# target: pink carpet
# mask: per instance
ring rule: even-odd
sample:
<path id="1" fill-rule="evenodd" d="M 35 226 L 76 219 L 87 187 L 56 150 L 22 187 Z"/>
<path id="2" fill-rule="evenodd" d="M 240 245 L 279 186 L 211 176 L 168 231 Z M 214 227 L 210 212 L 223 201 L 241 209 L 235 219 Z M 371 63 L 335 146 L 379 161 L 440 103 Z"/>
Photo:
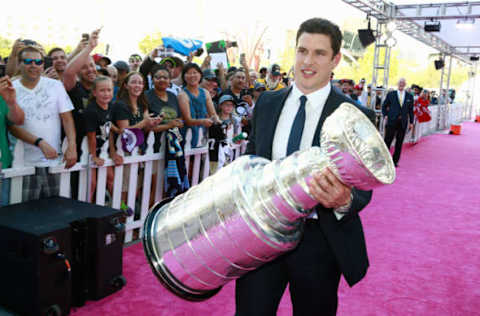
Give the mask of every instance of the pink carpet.
<path id="1" fill-rule="evenodd" d="M 461 136 L 436 134 L 422 139 L 417 145 L 405 147 L 401 158 L 396 181 L 393 185 L 375 190 L 372 201 L 362 214 L 371 266 L 365 279 L 353 288 L 349 288 L 343 280 L 340 287 L 338 315 L 398 315 L 407 316 L 480 315 L 480 140 L 480 124 L 464 123 Z M 198 315 L 221 316 L 234 315 L 234 283 L 226 285 L 218 295 L 206 302 L 194 303 L 184 301 L 172 295 L 163 288 L 152 273 L 143 253 L 142 245 L 138 244 L 124 250 L 124 274 L 129 282 L 123 290 L 97 302 L 91 302 L 73 312 L 73 316 L 94 315 L 145 315 L 194 316 Z M 289 297 L 285 294 L 277 315 L 292 315 Z"/>

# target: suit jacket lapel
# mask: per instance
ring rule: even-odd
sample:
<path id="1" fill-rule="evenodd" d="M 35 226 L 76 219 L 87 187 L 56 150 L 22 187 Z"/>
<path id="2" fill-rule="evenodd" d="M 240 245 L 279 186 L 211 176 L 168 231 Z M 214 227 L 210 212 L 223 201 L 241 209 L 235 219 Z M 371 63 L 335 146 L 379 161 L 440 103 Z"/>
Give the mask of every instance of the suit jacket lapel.
<path id="1" fill-rule="evenodd" d="M 265 143 L 270 145 L 266 150 L 266 156 L 271 160 L 272 154 L 273 142 L 275 134 L 276 127 L 278 123 L 279 118 L 283 108 L 286 100 L 292 89 L 291 87 L 277 97 L 271 106 L 271 113 L 272 117 L 271 124 L 268 124 L 268 128 L 263 131 L 267 134 L 265 139 L 272 140 L 269 142 Z"/>
<path id="2" fill-rule="evenodd" d="M 316 128 L 314 136 L 312 143 L 312 146 L 320 146 L 320 133 L 324 122 L 326 118 L 334 112 L 334 111 L 338 106 L 341 101 L 338 97 L 338 95 L 333 86 L 332 86 L 331 90 L 323 108 L 321 116 Z"/>

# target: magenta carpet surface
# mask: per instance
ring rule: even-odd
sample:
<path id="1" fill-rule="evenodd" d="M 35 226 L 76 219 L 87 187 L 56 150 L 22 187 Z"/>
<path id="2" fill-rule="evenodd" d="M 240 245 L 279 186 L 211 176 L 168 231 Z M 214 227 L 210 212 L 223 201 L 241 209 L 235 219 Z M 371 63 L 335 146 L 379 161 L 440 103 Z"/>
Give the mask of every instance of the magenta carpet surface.
<path id="1" fill-rule="evenodd" d="M 340 285 L 338 315 L 398 315 L 407 316 L 480 315 L 480 124 L 463 123 L 461 136 L 438 134 L 423 138 L 415 146 L 405 146 L 397 171 L 397 181 L 392 185 L 375 190 L 371 204 L 361 213 L 364 226 L 371 266 L 365 279 L 350 289 L 343 280 Z M 186 302 L 167 292 L 152 273 L 143 253 L 142 245 L 138 244 L 124 249 L 124 273 L 128 283 L 124 289 L 100 301 L 92 302 L 73 311 L 73 316 L 96 315 L 148 315 L 191 316 L 202 315 L 215 316 L 234 315 L 234 283 L 227 284 L 219 294 L 207 301 L 198 303 Z M 291 306 L 287 290 L 277 314 L 282 316 L 291 315 Z"/>

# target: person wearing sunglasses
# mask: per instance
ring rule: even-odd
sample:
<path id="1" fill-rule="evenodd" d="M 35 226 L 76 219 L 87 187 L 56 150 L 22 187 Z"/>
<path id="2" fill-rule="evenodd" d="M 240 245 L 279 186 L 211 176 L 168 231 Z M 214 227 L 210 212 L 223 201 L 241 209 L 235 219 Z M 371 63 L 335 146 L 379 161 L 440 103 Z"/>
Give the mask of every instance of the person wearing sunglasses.
<path id="1" fill-rule="evenodd" d="M 25 165 L 35 167 L 35 174 L 24 178 L 24 182 L 21 200 L 25 201 L 59 195 L 60 174 L 49 174 L 48 168 L 61 164 L 61 126 L 63 126 L 67 139 L 68 147 L 63 157 L 66 169 L 71 167 L 77 162 L 77 155 L 74 124 L 71 113 L 73 106 L 66 92 L 62 82 L 42 76 L 44 60 L 42 52 L 36 47 L 27 46 L 20 51 L 18 57 L 20 77 L 12 82 L 16 92 L 17 102 L 25 113 L 25 119 L 23 125 L 11 126 L 10 130 L 13 135 L 25 143 L 24 152 L 24 159 Z"/>

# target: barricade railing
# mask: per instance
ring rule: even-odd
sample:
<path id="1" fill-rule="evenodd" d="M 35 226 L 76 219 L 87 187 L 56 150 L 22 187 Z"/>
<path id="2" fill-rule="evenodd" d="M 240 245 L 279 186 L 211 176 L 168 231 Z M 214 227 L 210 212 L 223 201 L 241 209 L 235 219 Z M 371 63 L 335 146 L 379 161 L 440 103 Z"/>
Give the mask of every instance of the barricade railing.
<path id="1" fill-rule="evenodd" d="M 97 169 L 96 176 L 95 203 L 99 205 L 108 205 L 114 208 L 120 208 L 122 201 L 135 212 L 135 216 L 128 217 L 126 221 L 126 232 L 125 243 L 133 240 L 133 231 L 138 229 L 138 236 L 142 235 L 143 222 L 147 215 L 152 201 L 160 201 L 163 197 L 164 185 L 166 140 L 162 134 L 160 148 L 157 153 L 153 150 L 155 139 L 154 135 L 151 131 L 146 138 L 147 145 L 144 152 L 140 153 L 137 147 L 131 154 L 126 154 L 122 149 L 120 136 L 116 142 L 117 153 L 123 157 L 123 165 L 116 166 L 108 154 L 108 141 L 101 149 L 99 157 L 105 160 L 104 166 L 96 166 L 89 157 L 86 136 L 82 142 L 82 154 L 78 163 L 69 169 L 65 169 L 63 164 L 48 169 L 51 174 L 60 174 L 60 186 L 59 195 L 65 197 L 72 197 L 71 187 L 72 173 L 78 172 L 78 190 L 76 194 L 77 200 L 88 201 L 92 170 Z M 420 124 L 421 128 L 416 129 L 417 137 L 406 135 L 405 142 L 416 141 L 422 137 L 443 129 L 449 128 L 450 124 L 456 124 L 468 119 L 468 110 L 463 103 L 441 106 L 430 106 L 431 121 Z M 190 146 L 192 135 L 191 130 L 187 130 L 184 153 L 187 171 L 192 186 L 197 184 L 209 175 L 209 143 L 195 149 Z M 35 167 L 24 166 L 24 144 L 18 140 L 14 150 L 14 159 L 11 168 L 2 170 L 3 178 L 10 179 L 10 204 L 22 202 L 23 177 L 35 174 Z M 247 142 L 243 141 L 239 144 L 232 144 L 233 159 L 237 158 L 245 151 Z M 113 191 L 108 193 L 107 184 L 107 167 L 114 167 Z M 384 130 L 384 121 L 381 117 L 379 126 L 382 133 Z M 203 138 L 202 129 L 199 129 L 199 139 Z M 151 192 L 154 186 L 156 192 Z M 66 142 L 62 147 L 66 149 Z M 155 185 L 151 186 L 153 180 Z"/>
<path id="2" fill-rule="evenodd" d="M 99 205 L 107 205 L 117 209 L 121 207 L 122 201 L 135 212 L 134 216 L 127 217 L 125 242 L 130 242 L 136 237 L 142 235 L 143 224 L 151 205 L 151 201 L 157 202 L 163 199 L 165 167 L 165 152 L 167 144 L 164 134 L 162 136 L 159 150 L 154 152 L 155 135 L 151 131 L 146 138 L 146 148 L 142 154 L 136 147 L 131 154 L 124 153 L 119 136 L 116 144 L 117 154 L 123 157 L 123 164 L 116 166 L 108 154 L 108 141 L 103 145 L 98 156 L 106 161 L 103 166 L 97 166 L 91 160 L 88 153 L 88 146 L 86 136 L 81 143 L 82 154 L 78 162 L 71 169 L 65 169 L 63 164 L 49 168 L 49 174 L 60 174 L 60 184 L 59 195 L 63 197 L 72 197 L 71 187 L 72 173 L 76 172 L 78 181 L 78 190 L 76 194 L 77 200 L 88 201 L 92 195 L 89 191 L 93 169 L 97 170 L 96 175 L 95 199 L 93 202 Z M 11 168 L 1 170 L 4 178 L 11 179 L 10 196 L 10 204 L 22 202 L 23 177 L 35 174 L 35 168 L 24 165 L 24 143 L 18 140 L 14 150 L 14 159 Z M 192 133 L 188 130 L 186 136 L 184 152 L 185 160 L 191 185 L 197 184 L 209 175 L 209 151 L 208 144 L 198 148 L 190 148 Z M 108 193 L 107 182 L 107 170 L 110 166 L 114 168 L 113 191 Z M 238 145 L 233 145 L 234 159 L 238 158 L 245 149 L 245 142 Z M 193 164 L 191 174 L 188 165 Z M 200 128 L 199 139 L 203 136 Z M 66 142 L 62 147 L 66 149 Z M 138 230 L 135 236 L 134 230 Z"/>
<path id="3" fill-rule="evenodd" d="M 423 137 L 444 130 L 449 129 L 451 124 L 459 124 L 464 121 L 470 119 L 469 114 L 468 106 L 462 103 L 455 103 L 453 104 L 429 106 L 431 118 L 429 122 L 420 123 L 415 120 L 414 129 L 405 135 L 404 143 L 416 143 Z M 386 123 L 383 116 L 378 118 L 381 113 L 377 111 L 377 117 L 380 121 L 378 128 L 381 135 L 384 136 Z"/>

